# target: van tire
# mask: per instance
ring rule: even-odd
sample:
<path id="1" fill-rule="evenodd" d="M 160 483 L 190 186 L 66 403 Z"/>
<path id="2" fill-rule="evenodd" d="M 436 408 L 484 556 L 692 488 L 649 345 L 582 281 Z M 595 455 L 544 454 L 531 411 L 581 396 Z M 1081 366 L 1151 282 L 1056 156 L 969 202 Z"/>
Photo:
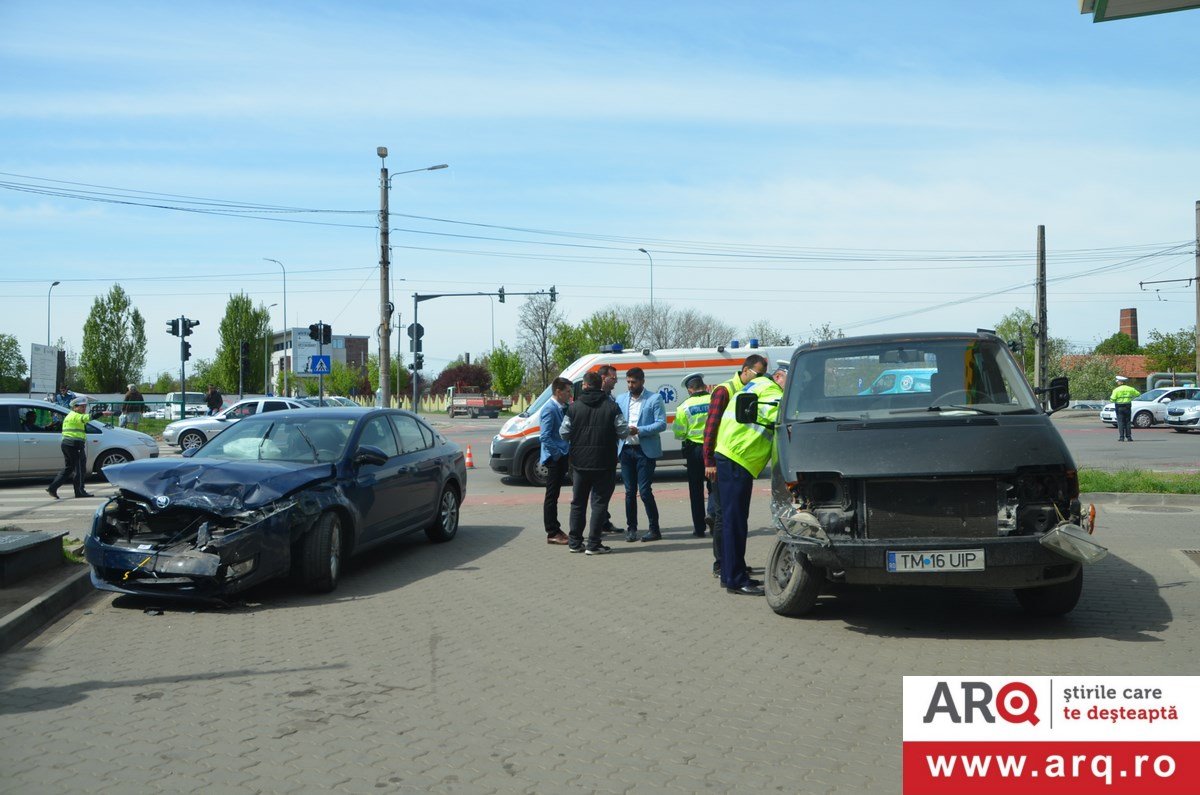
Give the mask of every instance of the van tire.
<path id="1" fill-rule="evenodd" d="M 522 467 L 523 474 L 527 482 L 531 485 L 540 488 L 544 488 L 549 480 L 549 473 L 547 468 L 539 463 L 540 451 L 540 447 L 536 447 L 525 457 Z"/>
<path id="2" fill-rule="evenodd" d="M 813 565 L 803 553 L 793 550 L 791 545 L 778 540 L 770 555 L 764 574 L 764 586 L 766 601 L 773 611 L 781 615 L 796 617 L 810 612 L 815 605 L 825 578 L 821 569 Z"/>
<path id="3" fill-rule="evenodd" d="M 1052 585 L 1014 590 L 1017 600 L 1025 611 L 1033 616 L 1048 617 L 1061 616 L 1074 609 L 1081 596 L 1083 580 L 1083 570 L 1081 565 L 1076 576 L 1068 581 Z"/>

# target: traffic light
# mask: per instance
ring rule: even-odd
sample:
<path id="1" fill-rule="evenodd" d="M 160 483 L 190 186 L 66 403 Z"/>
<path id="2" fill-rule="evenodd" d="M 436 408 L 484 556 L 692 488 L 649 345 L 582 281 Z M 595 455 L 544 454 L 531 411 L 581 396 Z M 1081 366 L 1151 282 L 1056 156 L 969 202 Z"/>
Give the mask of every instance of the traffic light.
<path id="1" fill-rule="evenodd" d="M 315 341 L 319 341 L 321 337 L 320 328 L 320 324 L 310 324 L 308 328 L 309 328 L 309 338 Z"/>
<path id="2" fill-rule="evenodd" d="M 181 340 L 181 361 L 188 361 L 191 357 L 191 344 L 185 340 Z"/>
<path id="3" fill-rule="evenodd" d="M 505 303 L 505 287 L 500 287 L 498 291 L 499 303 Z"/>
<path id="4" fill-rule="evenodd" d="M 320 323 L 309 324 L 309 336 L 312 340 L 317 341 L 323 344 L 331 344 L 332 332 L 331 325 Z"/>
<path id="5" fill-rule="evenodd" d="M 551 286 L 549 293 L 551 303 L 556 303 L 556 286 Z"/>
<path id="6" fill-rule="evenodd" d="M 241 366 L 243 371 L 246 371 L 250 369 L 250 346 L 248 342 L 242 340 L 240 347 Z"/>
<path id="7" fill-rule="evenodd" d="M 192 328 L 199 325 L 200 321 L 196 320 L 192 320 L 182 317 L 183 323 L 182 329 L 181 327 L 182 336 L 187 336 L 192 334 Z"/>
<path id="8" fill-rule="evenodd" d="M 331 326 L 327 324 L 322 324 L 322 337 L 321 342 L 326 345 L 331 344 L 332 334 Z"/>
<path id="9" fill-rule="evenodd" d="M 417 353 L 414 357 L 414 362 L 415 370 L 423 370 L 423 354 Z"/>
<path id="10" fill-rule="evenodd" d="M 180 319 L 173 319 L 167 322 L 168 332 L 174 336 L 180 336 Z"/>

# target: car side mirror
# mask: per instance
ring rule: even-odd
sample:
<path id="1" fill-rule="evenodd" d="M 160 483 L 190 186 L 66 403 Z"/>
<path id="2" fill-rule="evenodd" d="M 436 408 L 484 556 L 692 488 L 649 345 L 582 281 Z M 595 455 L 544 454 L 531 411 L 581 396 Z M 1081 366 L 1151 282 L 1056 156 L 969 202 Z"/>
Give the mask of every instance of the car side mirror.
<path id="1" fill-rule="evenodd" d="M 738 394 L 735 399 L 735 417 L 738 422 L 744 424 L 757 424 L 758 420 L 758 396 L 753 393 L 747 393 L 743 392 Z"/>
<path id="2" fill-rule="evenodd" d="M 362 445 L 356 450 L 353 461 L 356 465 L 367 464 L 379 466 L 386 464 L 389 459 L 382 449 L 369 445 Z"/>
<path id="3" fill-rule="evenodd" d="M 1064 376 L 1052 378 L 1046 391 L 1048 395 L 1050 411 L 1052 413 L 1068 406 L 1070 401 L 1069 383 L 1069 379 Z"/>
<path id="4" fill-rule="evenodd" d="M 193 457 L 200 448 L 198 447 L 184 449 L 181 453 L 182 457 L 187 458 Z"/>

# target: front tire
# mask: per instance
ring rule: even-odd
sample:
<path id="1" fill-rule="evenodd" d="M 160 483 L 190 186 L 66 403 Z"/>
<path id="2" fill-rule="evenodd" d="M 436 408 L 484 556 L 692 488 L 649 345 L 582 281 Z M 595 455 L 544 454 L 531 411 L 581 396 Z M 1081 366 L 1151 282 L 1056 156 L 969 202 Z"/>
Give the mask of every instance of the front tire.
<path id="1" fill-rule="evenodd" d="M 1180 433 L 1185 434 L 1189 432 L 1189 428 L 1181 428 L 1175 427 L 1177 428 L 1172 428 L 1172 430 L 1178 433 Z"/>
<path id="2" fill-rule="evenodd" d="M 1154 419 L 1150 411 L 1139 411 L 1133 418 L 1132 422 L 1133 426 L 1142 429 L 1150 428 L 1154 423 Z"/>
<path id="3" fill-rule="evenodd" d="M 448 484 L 444 487 L 438 506 L 438 511 L 431 523 L 426 529 L 426 534 L 430 541 L 436 543 L 441 543 L 449 541 L 455 537 L 459 524 L 459 499 L 457 491 L 453 485 Z"/>
<path id="4" fill-rule="evenodd" d="M 1081 566 L 1075 577 L 1070 580 L 1053 585 L 1014 590 L 1016 598 L 1024 610 L 1031 615 L 1043 617 L 1051 617 L 1064 615 L 1075 608 L 1081 596 L 1083 580 L 1083 571 Z"/>
<path id="5" fill-rule="evenodd" d="M 179 440 L 181 450 L 195 449 L 201 447 L 206 441 L 205 437 L 200 431 L 190 430 L 183 433 Z"/>
<path id="6" fill-rule="evenodd" d="M 768 561 L 764 576 L 765 595 L 767 603 L 777 614 L 796 617 L 806 614 L 815 606 L 824 578 L 822 571 L 811 563 L 806 555 L 782 541 L 777 541 Z"/>
<path id="7" fill-rule="evenodd" d="M 323 593 L 331 592 L 336 588 L 340 574 L 342 546 L 341 521 L 336 513 L 326 511 L 300 541 L 299 578 L 301 586 L 310 592 Z"/>
<path id="8" fill-rule="evenodd" d="M 539 488 L 544 488 L 548 482 L 549 476 L 549 471 L 545 466 L 539 463 L 540 450 L 536 448 L 526 457 L 522 469 L 526 480 L 532 485 Z"/>
<path id="9" fill-rule="evenodd" d="M 133 460 L 132 456 L 121 450 L 110 450 L 105 452 L 96 459 L 93 466 L 93 470 L 95 474 L 103 476 L 102 469 L 107 466 L 127 463 Z"/>

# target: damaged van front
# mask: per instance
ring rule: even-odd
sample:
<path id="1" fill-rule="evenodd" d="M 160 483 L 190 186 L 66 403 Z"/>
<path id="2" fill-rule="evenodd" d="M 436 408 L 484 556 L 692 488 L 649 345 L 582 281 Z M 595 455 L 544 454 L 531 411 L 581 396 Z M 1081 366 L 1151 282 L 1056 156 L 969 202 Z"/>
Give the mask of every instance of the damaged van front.
<path id="1" fill-rule="evenodd" d="M 1003 340 L 983 332 L 846 338 L 800 346 L 793 356 L 777 425 L 772 474 L 772 515 L 779 533 L 764 576 L 767 601 L 778 614 L 807 614 L 829 582 L 868 585 L 909 585 L 1013 589 L 1020 604 L 1033 614 L 1060 615 L 1073 610 L 1081 594 L 1084 564 L 1100 559 L 1107 551 L 1090 540 L 1095 508 L 1080 505 L 1076 464 Z M 874 393 L 861 387 L 885 371 L 901 373 L 907 369 L 928 377 L 928 391 Z M 1069 401 L 1066 379 L 1056 379 L 1046 393 L 1052 412 Z M 738 420 L 750 420 L 753 395 L 738 396 Z"/>

